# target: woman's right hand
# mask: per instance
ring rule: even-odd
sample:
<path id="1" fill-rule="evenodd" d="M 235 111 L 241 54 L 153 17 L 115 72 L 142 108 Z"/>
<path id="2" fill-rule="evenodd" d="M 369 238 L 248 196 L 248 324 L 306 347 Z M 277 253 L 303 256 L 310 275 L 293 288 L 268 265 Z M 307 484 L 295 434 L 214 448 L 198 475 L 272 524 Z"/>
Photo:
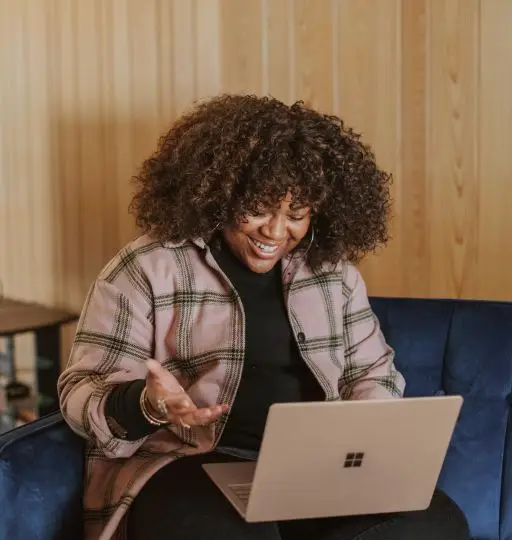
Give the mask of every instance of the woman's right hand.
<path id="1" fill-rule="evenodd" d="M 205 425 L 216 421 L 223 414 L 228 410 L 227 405 L 218 405 L 209 407 L 199 408 L 194 404 L 176 377 L 154 360 L 148 360 L 146 363 L 148 371 L 146 379 L 146 399 L 153 415 L 172 424 L 180 424 L 185 427 L 197 425 Z M 166 417 L 162 415 L 158 406 L 158 400 L 164 400 L 168 413 Z"/>

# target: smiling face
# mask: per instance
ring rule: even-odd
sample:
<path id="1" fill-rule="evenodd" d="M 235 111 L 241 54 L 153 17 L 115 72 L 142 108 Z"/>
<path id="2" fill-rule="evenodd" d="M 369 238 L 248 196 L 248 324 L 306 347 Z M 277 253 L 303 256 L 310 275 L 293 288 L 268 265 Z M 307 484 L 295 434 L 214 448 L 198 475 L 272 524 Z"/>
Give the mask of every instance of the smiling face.
<path id="1" fill-rule="evenodd" d="M 291 195 L 287 195 L 276 208 L 270 208 L 257 215 L 248 216 L 235 227 L 224 229 L 224 239 L 234 254 L 252 271 L 258 273 L 265 273 L 270 271 L 282 258 L 293 250 L 303 239 L 307 234 L 311 221 L 311 213 L 309 208 L 295 208 L 292 203 Z"/>

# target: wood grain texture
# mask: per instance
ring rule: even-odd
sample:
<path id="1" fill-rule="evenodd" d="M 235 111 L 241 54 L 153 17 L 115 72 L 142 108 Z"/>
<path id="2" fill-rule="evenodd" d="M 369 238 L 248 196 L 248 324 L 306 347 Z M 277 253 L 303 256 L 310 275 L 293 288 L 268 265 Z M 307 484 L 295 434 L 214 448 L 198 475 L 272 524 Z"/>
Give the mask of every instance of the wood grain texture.
<path id="1" fill-rule="evenodd" d="M 294 78 L 292 82 L 295 90 L 293 98 L 302 100 L 309 106 L 325 112 L 333 111 L 333 78 L 334 74 L 332 68 L 333 43 L 332 28 L 332 3 L 328 0 L 295 0 L 292 15 L 292 30 L 294 37 L 293 45 L 295 61 Z"/>
<path id="2" fill-rule="evenodd" d="M 387 290 L 396 294 L 397 288 L 402 279 L 403 261 L 400 239 L 402 219 L 401 211 L 402 203 L 402 179 L 400 155 L 400 105 L 401 101 L 400 74 L 400 6 L 396 0 L 383 0 L 376 2 L 369 0 L 354 1 L 342 0 L 338 7 L 338 108 L 337 113 L 353 128 L 363 136 L 363 140 L 374 148 L 380 166 L 393 174 L 394 219 L 391 224 L 391 235 L 394 239 L 384 251 L 379 250 L 378 257 L 369 257 L 362 265 L 365 277 L 375 291 L 374 284 L 378 284 L 380 290 Z"/>
<path id="3" fill-rule="evenodd" d="M 429 281 L 430 291 L 435 296 L 463 296 L 470 277 L 475 270 L 475 260 L 479 215 L 477 159 L 478 101 L 477 91 L 478 75 L 478 0 L 453 0 L 449 2 L 435 1 L 431 3 L 428 22 L 430 31 L 428 96 L 429 110 L 427 129 L 427 144 L 428 154 L 436 158 L 429 161 L 427 169 L 431 224 L 430 248 L 431 258 Z"/>
<path id="4" fill-rule="evenodd" d="M 295 7 L 294 0 L 263 0 L 264 30 L 267 42 L 264 48 L 267 76 L 264 82 L 267 88 L 263 90 L 274 97 L 288 103 L 295 101 L 296 94 L 295 83 L 296 58 L 295 43 Z"/>
<path id="5" fill-rule="evenodd" d="M 402 257 L 407 257 L 408 263 L 406 269 L 401 271 L 402 289 L 406 295 L 408 290 L 415 291 L 415 295 L 422 297 L 430 295 L 429 280 L 425 277 L 430 275 L 430 234 L 429 219 L 427 165 L 427 150 L 425 142 L 427 106 L 427 68 L 426 64 L 427 44 L 427 32 L 426 21 L 428 0 L 420 0 L 413 2 L 402 0 L 401 29 L 401 97 L 400 110 L 401 154 L 400 159 L 402 179 L 400 190 L 400 204 L 398 224 L 400 236 L 396 240 L 401 244 Z"/>
<path id="6" fill-rule="evenodd" d="M 477 154 L 478 158 L 478 185 L 479 219 L 476 233 L 477 251 L 470 289 L 464 293 L 475 297 L 484 295 L 494 298 L 512 298 L 512 283 L 510 266 L 512 262 L 512 213 L 510 209 L 512 197 L 512 101 L 510 97 L 512 93 L 512 3 L 507 0 L 494 0 L 490 2 L 482 1 L 480 7 L 480 77 L 478 89 L 479 103 L 479 121 Z"/>
<path id="7" fill-rule="evenodd" d="M 223 92 L 236 93 L 250 93 L 261 94 L 263 90 L 263 45 L 262 41 L 263 31 L 263 13 L 261 0 L 221 0 L 220 15 L 221 71 L 221 87 Z"/>
<path id="8" fill-rule="evenodd" d="M 408 296 L 512 299 L 510 274 L 512 214 L 508 208 L 512 197 L 512 101 L 512 3 L 506 0 L 113 0 L 0 0 L 0 278 L 8 295 L 79 310 L 90 283 L 111 255 L 137 232 L 127 210 L 132 191 L 130 179 L 175 118 L 196 100 L 223 92 L 269 93 L 289 103 L 301 99 L 327 112 L 339 114 L 371 144 L 382 167 L 394 174 L 392 240 L 387 248 L 369 258 L 362 266 L 371 294 Z"/>

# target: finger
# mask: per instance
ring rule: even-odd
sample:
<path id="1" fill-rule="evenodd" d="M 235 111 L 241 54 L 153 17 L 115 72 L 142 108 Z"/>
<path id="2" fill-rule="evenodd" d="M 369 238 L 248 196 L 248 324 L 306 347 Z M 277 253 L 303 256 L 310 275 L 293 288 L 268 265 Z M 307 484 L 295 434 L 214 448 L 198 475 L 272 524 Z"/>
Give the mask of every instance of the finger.
<path id="1" fill-rule="evenodd" d="M 215 406 L 209 407 L 197 410 L 192 413 L 196 418 L 202 421 L 215 421 L 227 411 L 227 405 L 217 405 Z"/>
<path id="2" fill-rule="evenodd" d="M 162 381 L 163 377 L 163 369 L 161 365 L 157 361 L 153 360 L 147 360 L 146 363 L 147 369 L 147 373 L 146 380 L 147 384 L 158 390 L 158 393 L 161 394 L 164 386 Z"/>
<path id="3" fill-rule="evenodd" d="M 171 410 L 179 412 L 193 411 L 197 410 L 197 407 L 190 398 L 185 392 L 180 392 L 175 394 L 167 392 L 164 399 L 167 407 Z"/>
<path id="4" fill-rule="evenodd" d="M 183 420 L 186 424 L 193 425 L 206 425 L 210 423 L 215 422 L 225 412 L 225 408 L 221 406 L 214 406 L 199 409 L 191 413 L 179 415 L 179 418 Z"/>
<path id="5" fill-rule="evenodd" d="M 197 408 L 191 401 L 187 399 L 183 399 L 175 403 L 170 402 L 169 408 L 175 411 L 179 414 L 183 414 L 197 410 Z"/>
<path id="6" fill-rule="evenodd" d="M 170 422 L 174 424 L 180 424 L 184 427 L 189 428 L 192 426 L 202 425 L 206 425 L 216 421 L 228 410 L 228 406 L 225 404 L 202 408 L 198 409 L 193 403 L 191 409 L 184 409 L 176 408 L 175 403 L 173 406 L 172 401 L 169 403 L 165 402 L 168 407 L 168 417 Z"/>
<path id="7" fill-rule="evenodd" d="M 150 359 L 146 360 L 146 367 L 150 376 L 157 378 L 161 375 L 162 369 L 161 364 L 155 360 L 153 359 Z"/>
<path id="8" fill-rule="evenodd" d="M 147 385 L 153 388 L 154 392 L 159 398 L 174 404 L 181 402 L 181 407 L 186 408 L 190 406 L 191 400 L 177 380 L 176 377 L 159 364 L 157 361 L 151 359 L 146 361 L 148 371 L 147 376 Z"/>
<path id="9" fill-rule="evenodd" d="M 184 418 L 188 416 L 192 415 L 197 412 L 197 407 L 192 407 L 187 409 L 181 408 L 179 409 L 171 407 L 168 407 L 168 416 L 175 418 Z"/>
<path id="10" fill-rule="evenodd" d="M 164 387 L 171 392 L 185 392 L 183 387 L 178 380 L 177 377 L 164 368 L 160 363 L 152 359 L 148 359 L 146 362 L 146 366 L 148 371 L 148 377 L 159 384 Z"/>

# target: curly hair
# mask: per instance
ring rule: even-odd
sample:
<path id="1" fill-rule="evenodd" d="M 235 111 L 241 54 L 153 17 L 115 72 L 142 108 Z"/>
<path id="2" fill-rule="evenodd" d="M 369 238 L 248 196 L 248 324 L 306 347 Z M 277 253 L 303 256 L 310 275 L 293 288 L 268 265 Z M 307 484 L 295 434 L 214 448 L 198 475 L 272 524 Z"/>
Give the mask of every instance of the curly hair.
<path id="1" fill-rule="evenodd" d="M 138 226 L 158 240 L 165 242 L 181 242 L 195 238 L 211 239 L 215 232 L 261 210 L 278 204 L 289 192 L 296 207 L 311 207 L 314 240 L 307 250 L 308 263 L 314 269 L 325 263 L 336 264 L 341 261 L 356 263 L 366 254 L 387 242 L 391 175 L 377 168 L 373 151 L 360 140 L 360 135 L 344 125 L 340 118 L 315 111 L 298 102 L 290 106 L 270 97 L 222 95 L 196 105 L 193 109 L 181 117 L 159 141 L 157 151 L 145 161 L 135 178 L 136 191 L 130 207 Z"/>

